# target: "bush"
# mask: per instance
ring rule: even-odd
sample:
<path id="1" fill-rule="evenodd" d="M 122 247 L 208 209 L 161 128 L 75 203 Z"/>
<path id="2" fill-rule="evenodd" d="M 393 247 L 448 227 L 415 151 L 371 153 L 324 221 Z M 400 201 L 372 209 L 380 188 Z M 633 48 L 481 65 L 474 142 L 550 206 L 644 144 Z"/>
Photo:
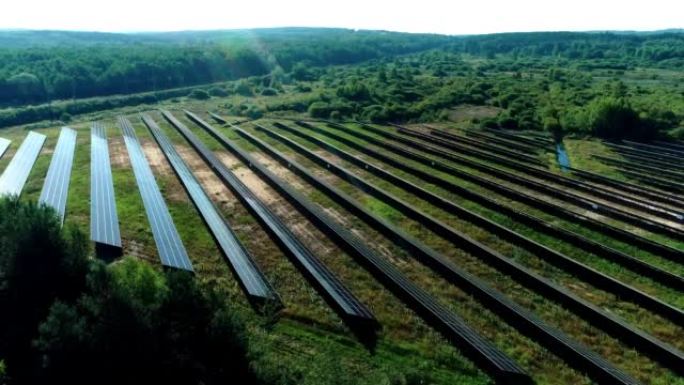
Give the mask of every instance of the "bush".
<path id="1" fill-rule="evenodd" d="M 244 80 L 237 81 L 234 87 L 234 92 L 237 94 L 244 96 L 253 96 L 253 91 L 251 87 L 248 82 Z"/>
<path id="2" fill-rule="evenodd" d="M 42 376 L 52 383 L 87 384 L 145 384 L 154 383 L 177 384 L 202 383 L 214 384 L 225 383 L 256 384 L 247 360 L 246 334 L 244 324 L 238 316 L 210 291 L 206 295 L 192 275 L 185 272 L 173 271 L 163 274 L 139 260 L 127 258 L 108 267 L 96 262 L 88 275 L 88 291 L 74 304 L 55 302 L 45 322 L 40 325 L 40 334 L 35 345 L 43 354 Z"/>
<path id="3" fill-rule="evenodd" d="M 53 300 L 71 300 L 77 297 L 85 286 L 85 277 L 87 269 L 88 243 L 85 235 L 76 230 L 64 230 L 58 217 L 54 210 L 46 206 L 39 206 L 33 203 L 24 203 L 15 198 L 1 198 L 0 203 L 0 267 L 3 279 L 0 283 L 3 293 L 0 297 L 0 356 L 6 361 L 9 378 L 24 378 L 33 374 L 34 353 L 31 348 L 31 340 L 35 338 L 38 325 L 45 317 Z"/>
<path id="4" fill-rule="evenodd" d="M 199 89 L 193 89 L 187 96 L 190 98 L 198 100 L 206 100 L 210 98 L 211 97 L 209 93 L 207 91 Z"/>
<path id="5" fill-rule="evenodd" d="M 245 115 L 252 119 L 258 119 L 262 117 L 263 117 L 264 113 L 263 112 L 258 106 L 254 105 L 249 105 L 249 106 L 245 112 Z"/>
<path id="6" fill-rule="evenodd" d="M 668 135 L 672 138 L 679 140 L 684 140 L 684 127 L 680 127 L 673 129 L 668 132 Z"/>
<path id="7" fill-rule="evenodd" d="M 318 118 L 328 118 L 330 113 L 330 107 L 328 103 L 318 101 L 310 104 L 308 111 L 311 117 Z"/>
<path id="8" fill-rule="evenodd" d="M 297 91 L 303 93 L 312 91 L 312 88 L 309 86 L 304 84 L 298 83 L 295 88 L 296 90 Z"/>
<path id="9" fill-rule="evenodd" d="M 217 87 L 213 87 L 208 90 L 209 95 L 216 97 L 224 97 L 229 95 L 228 91 L 224 88 L 215 86 Z"/>
<path id="10" fill-rule="evenodd" d="M 276 89 L 268 87 L 269 88 L 265 88 L 261 91 L 261 95 L 264 96 L 274 96 L 278 94 L 278 92 Z"/>

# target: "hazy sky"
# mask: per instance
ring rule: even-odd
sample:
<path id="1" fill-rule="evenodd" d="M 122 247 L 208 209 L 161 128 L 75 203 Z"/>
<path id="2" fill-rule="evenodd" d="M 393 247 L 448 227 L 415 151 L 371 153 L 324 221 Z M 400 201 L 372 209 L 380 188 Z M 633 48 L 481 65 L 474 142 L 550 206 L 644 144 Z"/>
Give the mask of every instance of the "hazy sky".
<path id="1" fill-rule="evenodd" d="M 337 0 L 333 1 L 317 0 L 185 0 L 3 0 L 0 15 L 0 28 L 89 30 L 94 31 L 148 31 L 225 29 L 285 26 L 316 26 L 457 34 L 465 34 L 516 31 L 567 30 L 649 30 L 684 27 L 684 0 L 548 0 L 544 1 L 522 0 L 471 0 L 465 1 L 443 0 Z"/>

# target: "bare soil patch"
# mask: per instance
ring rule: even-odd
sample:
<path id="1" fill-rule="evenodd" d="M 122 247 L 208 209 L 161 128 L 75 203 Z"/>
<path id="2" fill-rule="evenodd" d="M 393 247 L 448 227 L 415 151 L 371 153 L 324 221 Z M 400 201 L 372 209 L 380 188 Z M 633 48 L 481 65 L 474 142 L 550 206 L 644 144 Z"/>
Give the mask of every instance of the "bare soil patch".
<path id="1" fill-rule="evenodd" d="M 238 168 L 243 167 L 243 164 L 234 156 L 228 153 L 224 152 L 215 152 L 215 154 L 220 161 L 230 169 L 232 170 Z"/>
<path id="2" fill-rule="evenodd" d="M 113 168 L 130 168 L 130 164 L 128 155 L 123 138 L 116 137 L 114 138 L 110 138 L 109 141 L 110 161 Z"/>
<path id="3" fill-rule="evenodd" d="M 243 167 L 238 170 L 234 171 L 236 176 L 261 200 L 268 205 L 273 204 L 279 200 L 278 195 L 267 187 L 258 176 L 248 169 Z"/>
<path id="4" fill-rule="evenodd" d="M 231 192 L 206 165 L 202 159 L 198 156 L 192 148 L 185 146 L 177 146 L 176 148 L 183 159 L 188 165 L 191 170 L 206 192 L 217 205 L 223 209 L 229 210 L 233 208 L 236 203 L 236 199 Z"/>
<path id="5" fill-rule="evenodd" d="M 147 141 L 143 140 L 141 144 L 146 157 L 149 164 L 155 174 L 164 175 L 174 175 L 170 165 L 167 161 L 163 153 L 159 147 L 151 141 Z"/>

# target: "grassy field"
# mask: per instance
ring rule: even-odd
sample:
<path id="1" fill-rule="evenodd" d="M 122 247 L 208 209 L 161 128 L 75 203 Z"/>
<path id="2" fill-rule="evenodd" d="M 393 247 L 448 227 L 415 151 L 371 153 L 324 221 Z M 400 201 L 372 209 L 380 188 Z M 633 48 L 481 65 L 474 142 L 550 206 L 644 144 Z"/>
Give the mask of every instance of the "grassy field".
<path id="1" fill-rule="evenodd" d="M 302 157 L 290 148 L 254 129 L 253 122 L 269 127 L 284 116 L 245 122 L 245 117 L 227 116 L 228 106 L 245 101 L 241 96 L 198 101 L 183 98 L 152 106 L 145 105 L 83 116 L 68 125 L 79 131 L 65 224 L 88 232 L 90 173 L 89 120 L 103 120 L 107 127 L 124 252 L 156 265 L 160 264 L 119 128 L 115 126 L 115 116 L 126 115 L 133 123 L 199 279 L 218 288 L 252 320 L 251 337 L 259 350 L 255 365 L 300 373 L 303 384 L 488 384 L 491 380 L 430 328 L 248 168 L 182 114 L 181 109 L 191 109 L 210 121 L 204 111 L 217 111 L 281 151 L 362 204 L 367 209 L 394 224 L 558 328 L 588 346 L 631 375 L 649 384 L 684 384 L 684 380 L 646 356 L 616 340 L 569 311 L 524 286 L 411 219 Z M 465 293 L 412 258 L 404 250 L 256 148 L 226 126 L 221 131 L 353 231 L 418 284 L 519 363 L 541 384 L 588 384 L 592 381 L 522 334 Z M 209 146 L 316 254 L 376 316 L 382 325 L 376 349 L 369 351 L 359 343 L 227 187 L 222 184 L 186 142 L 155 109 L 168 108 Z M 684 349 L 683 328 L 569 274 L 530 253 L 430 204 L 383 180 L 295 136 L 280 132 L 439 220 L 633 324 L 680 349 Z M 224 258 L 157 145 L 137 114 L 147 110 L 180 152 L 238 236 L 280 294 L 286 307 L 276 318 L 257 316 L 249 307 Z M 544 235 L 505 216 L 361 154 L 343 144 L 310 130 L 309 135 L 325 140 L 457 204 L 682 309 L 684 303 L 681 293 L 556 239 Z M 408 164 L 512 207 L 586 236 L 681 276 L 684 272 L 683 266 L 499 195 L 474 184 L 407 160 Z M 596 140 L 571 138 L 564 141 L 573 166 L 625 180 L 612 169 L 591 158 L 591 154 L 612 154 L 609 149 Z M 60 128 L 46 123 L 28 127 L 49 136 L 23 192 L 22 200 L 38 199 Z M 13 141 L 8 153 L 0 160 L 0 173 L 5 168 L 28 131 L 24 126 L 3 130 L 0 135 Z M 684 251 L 682 242 L 640 230 L 617 221 L 601 217 L 604 221 Z M 312 95 L 293 93 L 250 100 L 266 108 L 269 103 L 292 102 Z M 335 133 L 388 155 L 394 156 L 346 133 Z M 469 125 L 456 122 L 439 125 L 459 133 Z M 454 168 L 496 180 L 488 175 L 452 162 Z M 497 180 L 501 183 L 556 203 L 555 199 Z M 545 153 L 552 171 L 560 173 L 551 153 Z M 348 127 L 379 137 L 351 123 Z M 294 112 L 285 117 L 305 117 Z M 578 210 L 565 203 L 557 202 L 570 209 Z"/>

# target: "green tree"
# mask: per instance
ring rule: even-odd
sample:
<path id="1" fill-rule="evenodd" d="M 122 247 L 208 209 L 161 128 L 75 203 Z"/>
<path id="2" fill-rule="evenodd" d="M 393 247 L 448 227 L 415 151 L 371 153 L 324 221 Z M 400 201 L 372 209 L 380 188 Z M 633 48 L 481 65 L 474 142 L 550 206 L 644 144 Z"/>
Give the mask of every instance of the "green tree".
<path id="1" fill-rule="evenodd" d="M 63 230 L 61 222 L 54 211 L 46 206 L 39 206 L 33 203 L 23 203 L 15 198 L 1 198 L 0 203 L 0 271 L 0 287 L 4 293 L 0 297 L 0 355 L 6 362 L 9 376 L 13 378 L 24 378 L 31 376 L 35 359 L 31 347 L 31 341 L 36 335 L 38 325 L 45 317 L 51 304 L 55 299 L 68 300 L 76 298 L 85 286 L 85 276 L 87 267 L 88 244 L 84 235 L 78 230 Z"/>
<path id="2" fill-rule="evenodd" d="M 634 139 L 639 138 L 645 138 L 650 135 L 644 122 L 640 119 L 639 114 L 635 111 L 627 100 L 623 98 L 607 97 L 603 97 L 594 99 L 587 108 L 588 120 L 592 133 L 598 137 L 612 139 L 630 138 Z"/>
<path id="3" fill-rule="evenodd" d="M 243 322 L 216 294 L 202 289 L 190 273 L 174 271 L 162 274 L 144 262 L 129 257 L 108 267 L 96 262 L 88 276 L 88 291 L 74 304 L 55 302 L 47 318 L 40 326 L 40 334 L 34 346 L 43 354 L 40 378 L 49 379 L 51 383 L 88 384 L 145 384 L 154 383 L 177 384 L 199 383 L 212 384 L 228 383 L 255 384 L 256 380 L 249 367 L 246 334 Z"/>

